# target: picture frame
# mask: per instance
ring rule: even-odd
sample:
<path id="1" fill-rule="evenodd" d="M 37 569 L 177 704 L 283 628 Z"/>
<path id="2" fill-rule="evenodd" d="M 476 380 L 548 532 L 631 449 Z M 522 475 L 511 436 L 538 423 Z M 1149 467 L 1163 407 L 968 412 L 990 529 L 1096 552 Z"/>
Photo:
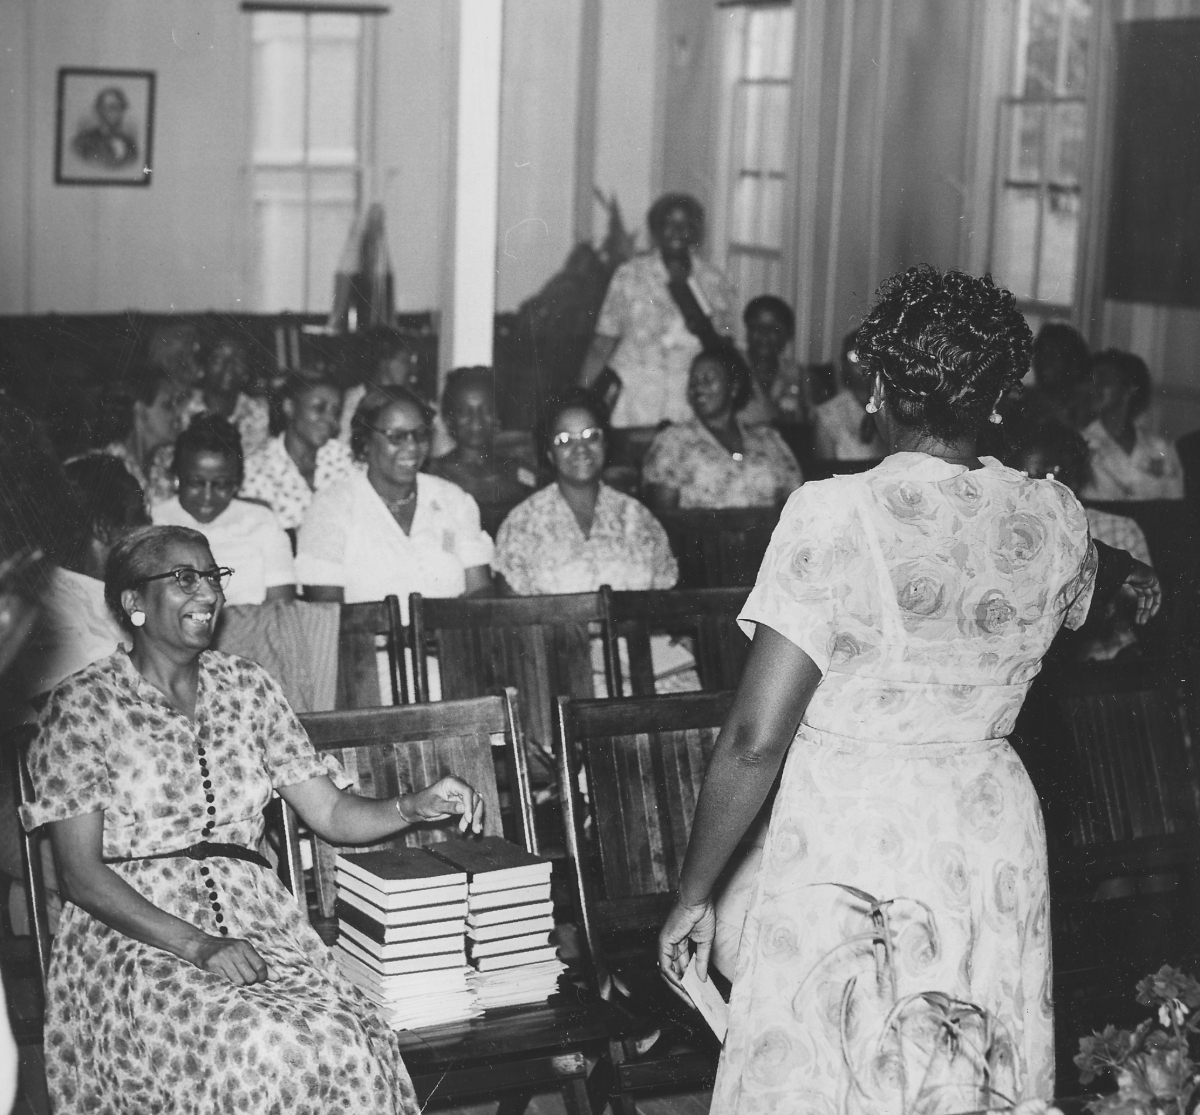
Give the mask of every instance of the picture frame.
<path id="1" fill-rule="evenodd" d="M 58 70 L 55 157 L 55 185 L 150 186 L 152 176 L 155 88 L 156 74 L 152 71 L 64 67 Z"/>

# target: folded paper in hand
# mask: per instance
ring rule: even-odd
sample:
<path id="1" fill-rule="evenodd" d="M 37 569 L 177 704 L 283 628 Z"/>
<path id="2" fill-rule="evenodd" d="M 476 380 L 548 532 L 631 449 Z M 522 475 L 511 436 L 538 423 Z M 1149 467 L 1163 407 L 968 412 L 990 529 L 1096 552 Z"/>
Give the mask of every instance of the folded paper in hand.
<path id="1" fill-rule="evenodd" d="M 710 978 L 702 981 L 696 967 L 695 955 L 692 956 L 682 978 L 682 985 L 692 1002 L 719 1041 L 723 1044 L 728 1026 L 729 1008 Z"/>

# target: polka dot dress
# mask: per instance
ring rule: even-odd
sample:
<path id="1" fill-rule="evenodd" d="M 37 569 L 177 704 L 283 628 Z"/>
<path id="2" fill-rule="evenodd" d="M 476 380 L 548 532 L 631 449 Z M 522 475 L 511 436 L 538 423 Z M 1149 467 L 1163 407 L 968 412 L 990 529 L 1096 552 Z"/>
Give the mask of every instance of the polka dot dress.
<path id="1" fill-rule="evenodd" d="M 213 652 L 202 654 L 195 720 L 185 718 L 118 652 L 71 677 L 54 692 L 29 757 L 37 800 L 22 811 L 27 827 L 104 809 L 104 854 L 113 870 L 154 904 L 212 936 L 247 940 L 271 969 L 268 981 L 245 988 L 118 932 L 71 904 L 66 907 L 51 957 L 45 1035 L 47 1079 L 54 1112 L 257 1113 L 415 1115 L 419 1108 L 393 1034 L 368 1002 L 340 976 L 330 954 L 274 872 L 253 863 L 224 857 L 136 859 L 206 840 L 259 849 L 263 833 L 262 811 L 274 786 L 288 786 L 327 773 L 344 782 L 335 764 L 320 761 L 273 679 L 254 663 Z"/>

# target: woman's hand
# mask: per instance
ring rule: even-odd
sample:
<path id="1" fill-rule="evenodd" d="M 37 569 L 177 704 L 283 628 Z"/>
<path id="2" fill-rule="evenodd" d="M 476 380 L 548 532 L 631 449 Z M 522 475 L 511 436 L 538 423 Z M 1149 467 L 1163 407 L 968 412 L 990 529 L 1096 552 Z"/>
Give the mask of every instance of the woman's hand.
<path id="1" fill-rule="evenodd" d="M 238 986 L 245 986 L 266 981 L 271 978 L 270 968 L 249 942 L 242 939 L 228 938 L 205 935 L 191 951 L 186 958 L 198 968 L 223 976 L 230 982 Z"/>
<path id="2" fill-rule="evenodd" d="M 436 821 L 460 815 L 459 831 L 465 833 L 470 830 L 476 833 L 481 833 L 484 805 L 482 797 L 467 783 L 452 776 L 447 776 L 423 790 L 399 798 L 400 814 L 412 823 L 419 821 Z"/>
<path id="3" fill-rule="evenodd" d="M 1134 619 L 1137 624 L 1144 624 L 1161 610 L 1162 592 L 1159 580 L 1152 568 L 1142 562 L 1135 560 L 1132 568 L 1118 592 L 1118 599 L 1133 600 L 1135 609 Z"/>
<path id="4" fill-rule="evenodd" d="M 659 935 L 659 967 L 664 977 L 677 989 L 682 992 L 681 979 L 690 959 L 687 943 L 689 939 L 696 947 L 696 969 L 701 979 L 706 980 L 712 944 L 715 936 L 716 921 L 714 908 L 711 901 L 707 900 L 691 906 L 678 901 L 671 911 Z"/>

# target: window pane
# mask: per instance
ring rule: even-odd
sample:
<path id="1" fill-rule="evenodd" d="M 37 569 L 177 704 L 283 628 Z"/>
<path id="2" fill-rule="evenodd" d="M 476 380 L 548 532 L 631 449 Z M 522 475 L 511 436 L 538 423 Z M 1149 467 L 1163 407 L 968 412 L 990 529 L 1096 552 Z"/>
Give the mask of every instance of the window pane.
<path id="1" fill-rule="evenodd" d="M 746 62 L 744 76 L 748 78 L 792 78 L 792 46 L 794 22 L 794 13 L 790 6 L 756 8 L 749 10 L 746 34 Z"/>
<path id="2" fill-rule="evenodd" d="M 257 300 L 261 312 L 300 311 L 305 309 L 303 289 L 305 238 L 305 211 L 304 176 L 302 171 L 258 170 L 254 178 L 255 243 L 258 266 Z"/>
<path id="3" fill-rule="evenodd" d="M 1081 103 L 1058 104 L 1048 111 L 1048 126 L 1046 160 L 1046 178 L 1059 185 L 1077 186 L 1081 177 L 1085 132 L 1085 106 Z"/>
<path id="4" fill-rule="evenodd" d="M 1062 0 L 1028 0 L 1028 34 L 1024 64 L 1024 78 L 1020 91 L 1022 95 L 1029 97 L 1049 96 L 1055 94 Z"/>
<path id="5" fill-rule="evenodd" d="M 311 19 L 311 41 L 309 119 L 309 158 L 314 165 L 353 164 L 357 157 L 358 75 L 361 16 L 315 15 Z"/>
<path id="6" fill-rule="evenodd" d="M 358 208 L 358 174 L 352 171 L 320 171 L 312 173 L 309 212 L 310 227 L 309 284 L 309 310 L 325 310 L 332 304 L 334 280 L 337 265 L 353 223 Z"/>
<path id="7" fill-rule="evenodd" d="M 304 102 L 304 15 L 255 12 L 252 18 L 254 119 L 253 124 L 253 149 L 255 162 L 300 162 L 303 158 L 303 123 L 301 108 Z"/>
<path id="8" fill-rule="evenodd" d="M 1063 87 L 1065 92 L 1072 95 L 1081 96 L 1085 92 L 1088 56 L 1091 30 L 1092 6 L 1090 0 L 1068 0 L 1068 7 L 1070 15 L 1066 64 L 1066 72 L 1063 76 Z"/>
<path id="9" fill-rule="evenodd" d="M 784 179 L 780 178 L 744 174 L 735 182 L 731 228 L 731 238 L 735 243 L 778 249 L 782 243 L 781 223 Z"/>
<path id="10" fill-rule="evenodd" d="M 731 249 L 728 258 L 727 271 L 743 303 L 760 294 L 767 293 L 782 294 L 781 282 L 782 268 L 779 258 L 750 255 Z"/>
<path id="11" fill-rule="evenodd" d="M 1041 255 L 1037 297 L 1039 301 L 1069 306 L 1074 300 L 1074 285 L 1078 236 L 1080 199 L 1077 191 L 1051 189 L 1047 191 L 1043 218 Z"/>
<path id="12" fill-rule="evenodd" d="M 1010 118 L 1010 148 L 1007 172 L 1007 177 L 1012 180 L 1026 182 L 1038 182 L 1041 178 L 1042 132 L 1045 110 L 1041 105 L 1013 105 L 1009 107 Z"/>
<path id="13" fill-rule="evenodd" d="M 790 92 L 790 85 L 742 85 L 738 91 L 741 129 L 740 161 L 738 169 L 767 170 L 782 173 L 785 168 Z"/>
<path id="14" fill-rule="evenodd" d="M 1039 191 L 1037 187 L 1006 187 L 1001 188 L 995 240 L 993 271 L 998 282 L 1009 289 L 1019 298 L 1033 298 L 1033 269 L 1036 247 L 1037 221 Z"/>

